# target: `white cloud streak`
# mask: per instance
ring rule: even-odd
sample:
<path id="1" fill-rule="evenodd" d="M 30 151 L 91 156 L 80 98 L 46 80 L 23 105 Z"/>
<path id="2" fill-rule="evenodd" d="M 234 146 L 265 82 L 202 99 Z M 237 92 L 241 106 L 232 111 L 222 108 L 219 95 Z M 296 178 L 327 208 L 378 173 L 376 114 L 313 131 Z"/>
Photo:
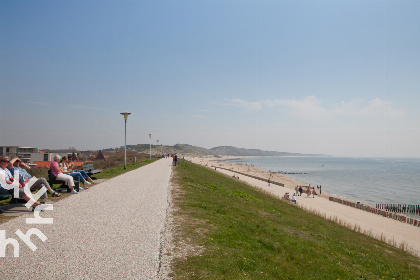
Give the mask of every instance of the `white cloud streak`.
<path id="1" fill-rule="evenodd" d="M 264 100 L 252 102 L 240 99 L 224 99 L 229 102 L 222 105 L 227 106 L 232 106 L 250 110 L 259 110 L 269 108 L 274 109 L 278 108 L 284 110 L 297 118 L 316 121 L 323 120 L 330 120 L 338 118 L 346 118 L 350 119 L 359 118 L 399 118 L 405 115 L 405 112 L 394 107 L 392 102 L 378 98 L 373 99 L 368 102 L 359 101 L 355 100 L 327 106 L 320 100 L 314 96 L 309 96 L 301 99 L 282 99 Z"/>

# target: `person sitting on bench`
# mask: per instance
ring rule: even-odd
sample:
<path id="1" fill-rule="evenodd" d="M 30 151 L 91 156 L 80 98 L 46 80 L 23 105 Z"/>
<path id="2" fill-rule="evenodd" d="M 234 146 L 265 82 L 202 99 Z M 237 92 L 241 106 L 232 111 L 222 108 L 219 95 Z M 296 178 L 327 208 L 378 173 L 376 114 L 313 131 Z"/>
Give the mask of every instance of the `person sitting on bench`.
<path id="1" fill-rule="evenodd" d="M 14 189 L 6 189 L 4 184 L 9 184 L 9 185 L 13 183 L 14 179 L 10 172 L 7 168 L 8 163 L 10 162 L 10 158 L 6 156 L 0 156 L 0 189 L 4 189 L 12 195 L 14 194 Z M 26 201 L 34 200 L 31 194 L 25 194 L 23 186 L 19 185 L 19 198 L 23 199 Z M 33 209 L 41 204 L 39 202 L 35 201 L 32 205 Z"/>
<path id="2" fill-rule="evenodd" d="M 74 172 L 73 170 L 69 170 L 68 167 L 67 162 L 68 160 L 66 156 L 64 156 L 61 160 L 59 166 L 64 174 L 71 176 L 73 179 L 78 181 L 78 182 L 80 186 L 80 181 L 82 180 L 85 187 L 86 187 L 87 184 L 91 184 L 88 182 L 87 182 L 80 172 Z"/>
<path id="3" fill-rule="evenodd" d="M 92 183 L 93 183 L 93 181 L 87 174 L 84 170 L 75 170 L 75 167 L 72 161 L 72 156 L 68 156 L 68 160 L 67 167 L 69 171 L 73 170 L 73 172 L 77 172 L 81 173 L 82 177 L 86 180 L 87 180 L 87 184 Z"/>
<path id="4" fill-rule="evenodd" d="M 19 171 L 19 183 L 23 186 L 25 186 L 32 177 L 27 171 L 19 166 L 23 163 L 22 162 L 17 156 L 10 161 L 9 165 L 9 169 L 13 175 L 15 171 Z M 46 179 L 41 177 L 42 178 L 37 178 L 37 180 L 31 185 L 30 190 L 37 190 L 42 188 L 42 186 L 45 186 L 47 190 L 51 193 L 53 197 L 59 197 L 62 195 L 52 190 L 52 189 Z M 47 196 L 45 192 L 41 197 L 41 202 L 46 199 Z"/>
<path id="5" fill-rule="evenodd" d="M 55 155 L 54 160 L 51 164 L 50 168 L 51 172 L 56 178 L 58 180 L 65 181 L 67 185 L 68 185 L 70 189 L 72 194 L 76 194 L 78 193 L 74 188 L 75 183 L 74 185 L 73 177 L 70 176 L 65 174 L 62 172 L 62 168 L 59 167 L 59 164 L 61 157 L 60 155 Z"/>

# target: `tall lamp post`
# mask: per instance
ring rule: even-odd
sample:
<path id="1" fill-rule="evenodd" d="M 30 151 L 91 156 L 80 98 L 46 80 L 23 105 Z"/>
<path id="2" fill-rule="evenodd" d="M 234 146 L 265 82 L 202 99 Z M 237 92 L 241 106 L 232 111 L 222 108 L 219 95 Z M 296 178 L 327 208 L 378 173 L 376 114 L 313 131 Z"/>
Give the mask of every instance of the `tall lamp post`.
<path id="1" fill-rule="evenodd" d="M 149 134 L 150 142 L 150 161 L 151 159 L 151 135 L 153 134 Z"/>
<path id="2" fill-rule="evenodd" d="M 124 169 L 126 169 L 126 128 L 127 120 L 128 116 L 132 113 L 125 112 L 121 113 L 120 114 L 124 116 L 125 124 L 125 142 L 124 149 L 125 147 L 124 152 Z"/>
<path id="3" fill-rule="evenodd" d="M 159 140 L 157 140 L 156 152 L 157 156 L 159 152 L 158 153 L 158 148 Z"/>

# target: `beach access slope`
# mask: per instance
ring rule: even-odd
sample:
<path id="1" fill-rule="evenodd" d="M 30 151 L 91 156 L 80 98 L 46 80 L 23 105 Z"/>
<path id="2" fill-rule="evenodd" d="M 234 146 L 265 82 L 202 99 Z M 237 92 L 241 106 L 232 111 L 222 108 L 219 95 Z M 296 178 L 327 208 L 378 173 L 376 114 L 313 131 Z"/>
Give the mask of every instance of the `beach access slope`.
<path id="1" fill-rule="evenodd" d="M 416 227 L 412 225 L 347 206 L 329 200 L 329 195 L 323 191 L 322 195 L 316 195 L 314 199 L 311 194 L 308 198 L 306 194 L 297 197 L 297 206 L 332 220 L 336 220 L 349 227 L 357 229 L 364 233 L 398 247 L 404 246 L 409 252 L 420 257 L 420 227 Z M 271 173 L 271 180 L 277 182 L 284 184 L 284 187 L 272 184 L 269 187 L 267 181 L 270 177 L 270 173 L 262 170 L 257 167 L 239 163 L 224 161 L 233 157 L 213 158 L 214 157 L 201 158 L 195 157 L 187 159 L 192 162 L 198 164 L 214 169 L 216 167 L 217 171 L 232 177 L 235 175 L 240 180 L 280 198 L 287 192 L 291 195 L 295 192 L 295 187 L 298 185 L 302 186 L 306 184 L 276 173 Z M 265 179 L 264 181 L 243 175 L 241 174 L 246 174 Z"/>
<path id="2" fill-rule="evenodd" d="M 53 204 L 53 210 L 41 212 L 42 218 L 53 218 L 53 224 L 26 224 L 26 218 L 34 218 L 33 211 L 0 225 L 0 230 L 6 230 L 6 238 L 16 238 L 20 243 L 19 257 L 13 257 L 13 245 L 7 245 L 6 257 L 0 258 L 0 279 L 167 279 L 168 267 L 162 260 L 165 256 L 163 249 L 166 238 L 167 216 L 170 205 L 170 181 L 172 170 L 172 159 L 162 159 L 150 164 L 100 183 L 85 191 L 70 196 Z M 36 251 L 31 251 L 27 245 L 15 235 L 17 229 L 25 233 L 32 228 L 40 230 L 48 239 L 43 243 L 37 236 L 32 235 L 31 240 L 37 247 Z"/>

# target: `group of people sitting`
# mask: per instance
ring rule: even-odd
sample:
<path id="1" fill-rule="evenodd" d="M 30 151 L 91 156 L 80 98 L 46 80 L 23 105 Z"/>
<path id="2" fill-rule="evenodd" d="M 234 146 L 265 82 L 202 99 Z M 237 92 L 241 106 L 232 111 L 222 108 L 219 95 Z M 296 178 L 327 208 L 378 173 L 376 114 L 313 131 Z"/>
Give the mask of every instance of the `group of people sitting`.
<path id="1" fill-rule="evenodd" d="M 62 159 L 60 155 L 55 155 L 54 160 L 51 164 L 50 168 L 51 172 L 56 178 L 56 179 L 61 181 L 65 181 L 71 190 L 71 193 L 78 193 L 74 188 L 74 180 L 78 180 L 79 186 L 81 181 L 83 182 L 84 188 L 78 187 L 82 190 L 89 188 L 86 186 L 91 184 L 92 180 L 86 173 L 86 172 L 82 170 L 76 171 L 71 156 L 67 157 L 65 155 Z"/>
<path id="2" fill-rule="evenodd" d="M 48 182 L 45 178 L 33 178 L 27 170 L 31 168 L 25 164 L 17 157 L 16 157 L 11 160 L 6 156 L 0 156 L 0 194 L 14 194 L 14 188 L 6 188 L 6 185 L 19 184 L 19 198 L 29 202 L 31 200 L 36 201 L 32 204 L 33 209 L 41 204 L 44 204 L 48 194 L 45 193 L 40 196 L 40 202 L 34 199 L 30 191 L 37 190 L 39 190 L 44 186 L 53 197 L 60 197 L 61 195 L 52 189 Z M 84 188 L 78 188 L 82 190 L 88 186 L 92 180 L 83 170 L 75 171 L 71 157 L 61 157 L 60 155 L 56 155 L 53 162 L 51 163 L 50 170 L 52 174 L 56 177 L 56 180 L 64 181 L 69 187 L 73 195 L 78 193 L 74 188 L 75 184 L 73 180 L 77 180 L 80 184 L 81 180 L 84 184 Z M 14 178 L 15 171 L 19 171 L 19 178 Z M 30 186 L 30 190 L 25 193 L 25 187 Z"/>

